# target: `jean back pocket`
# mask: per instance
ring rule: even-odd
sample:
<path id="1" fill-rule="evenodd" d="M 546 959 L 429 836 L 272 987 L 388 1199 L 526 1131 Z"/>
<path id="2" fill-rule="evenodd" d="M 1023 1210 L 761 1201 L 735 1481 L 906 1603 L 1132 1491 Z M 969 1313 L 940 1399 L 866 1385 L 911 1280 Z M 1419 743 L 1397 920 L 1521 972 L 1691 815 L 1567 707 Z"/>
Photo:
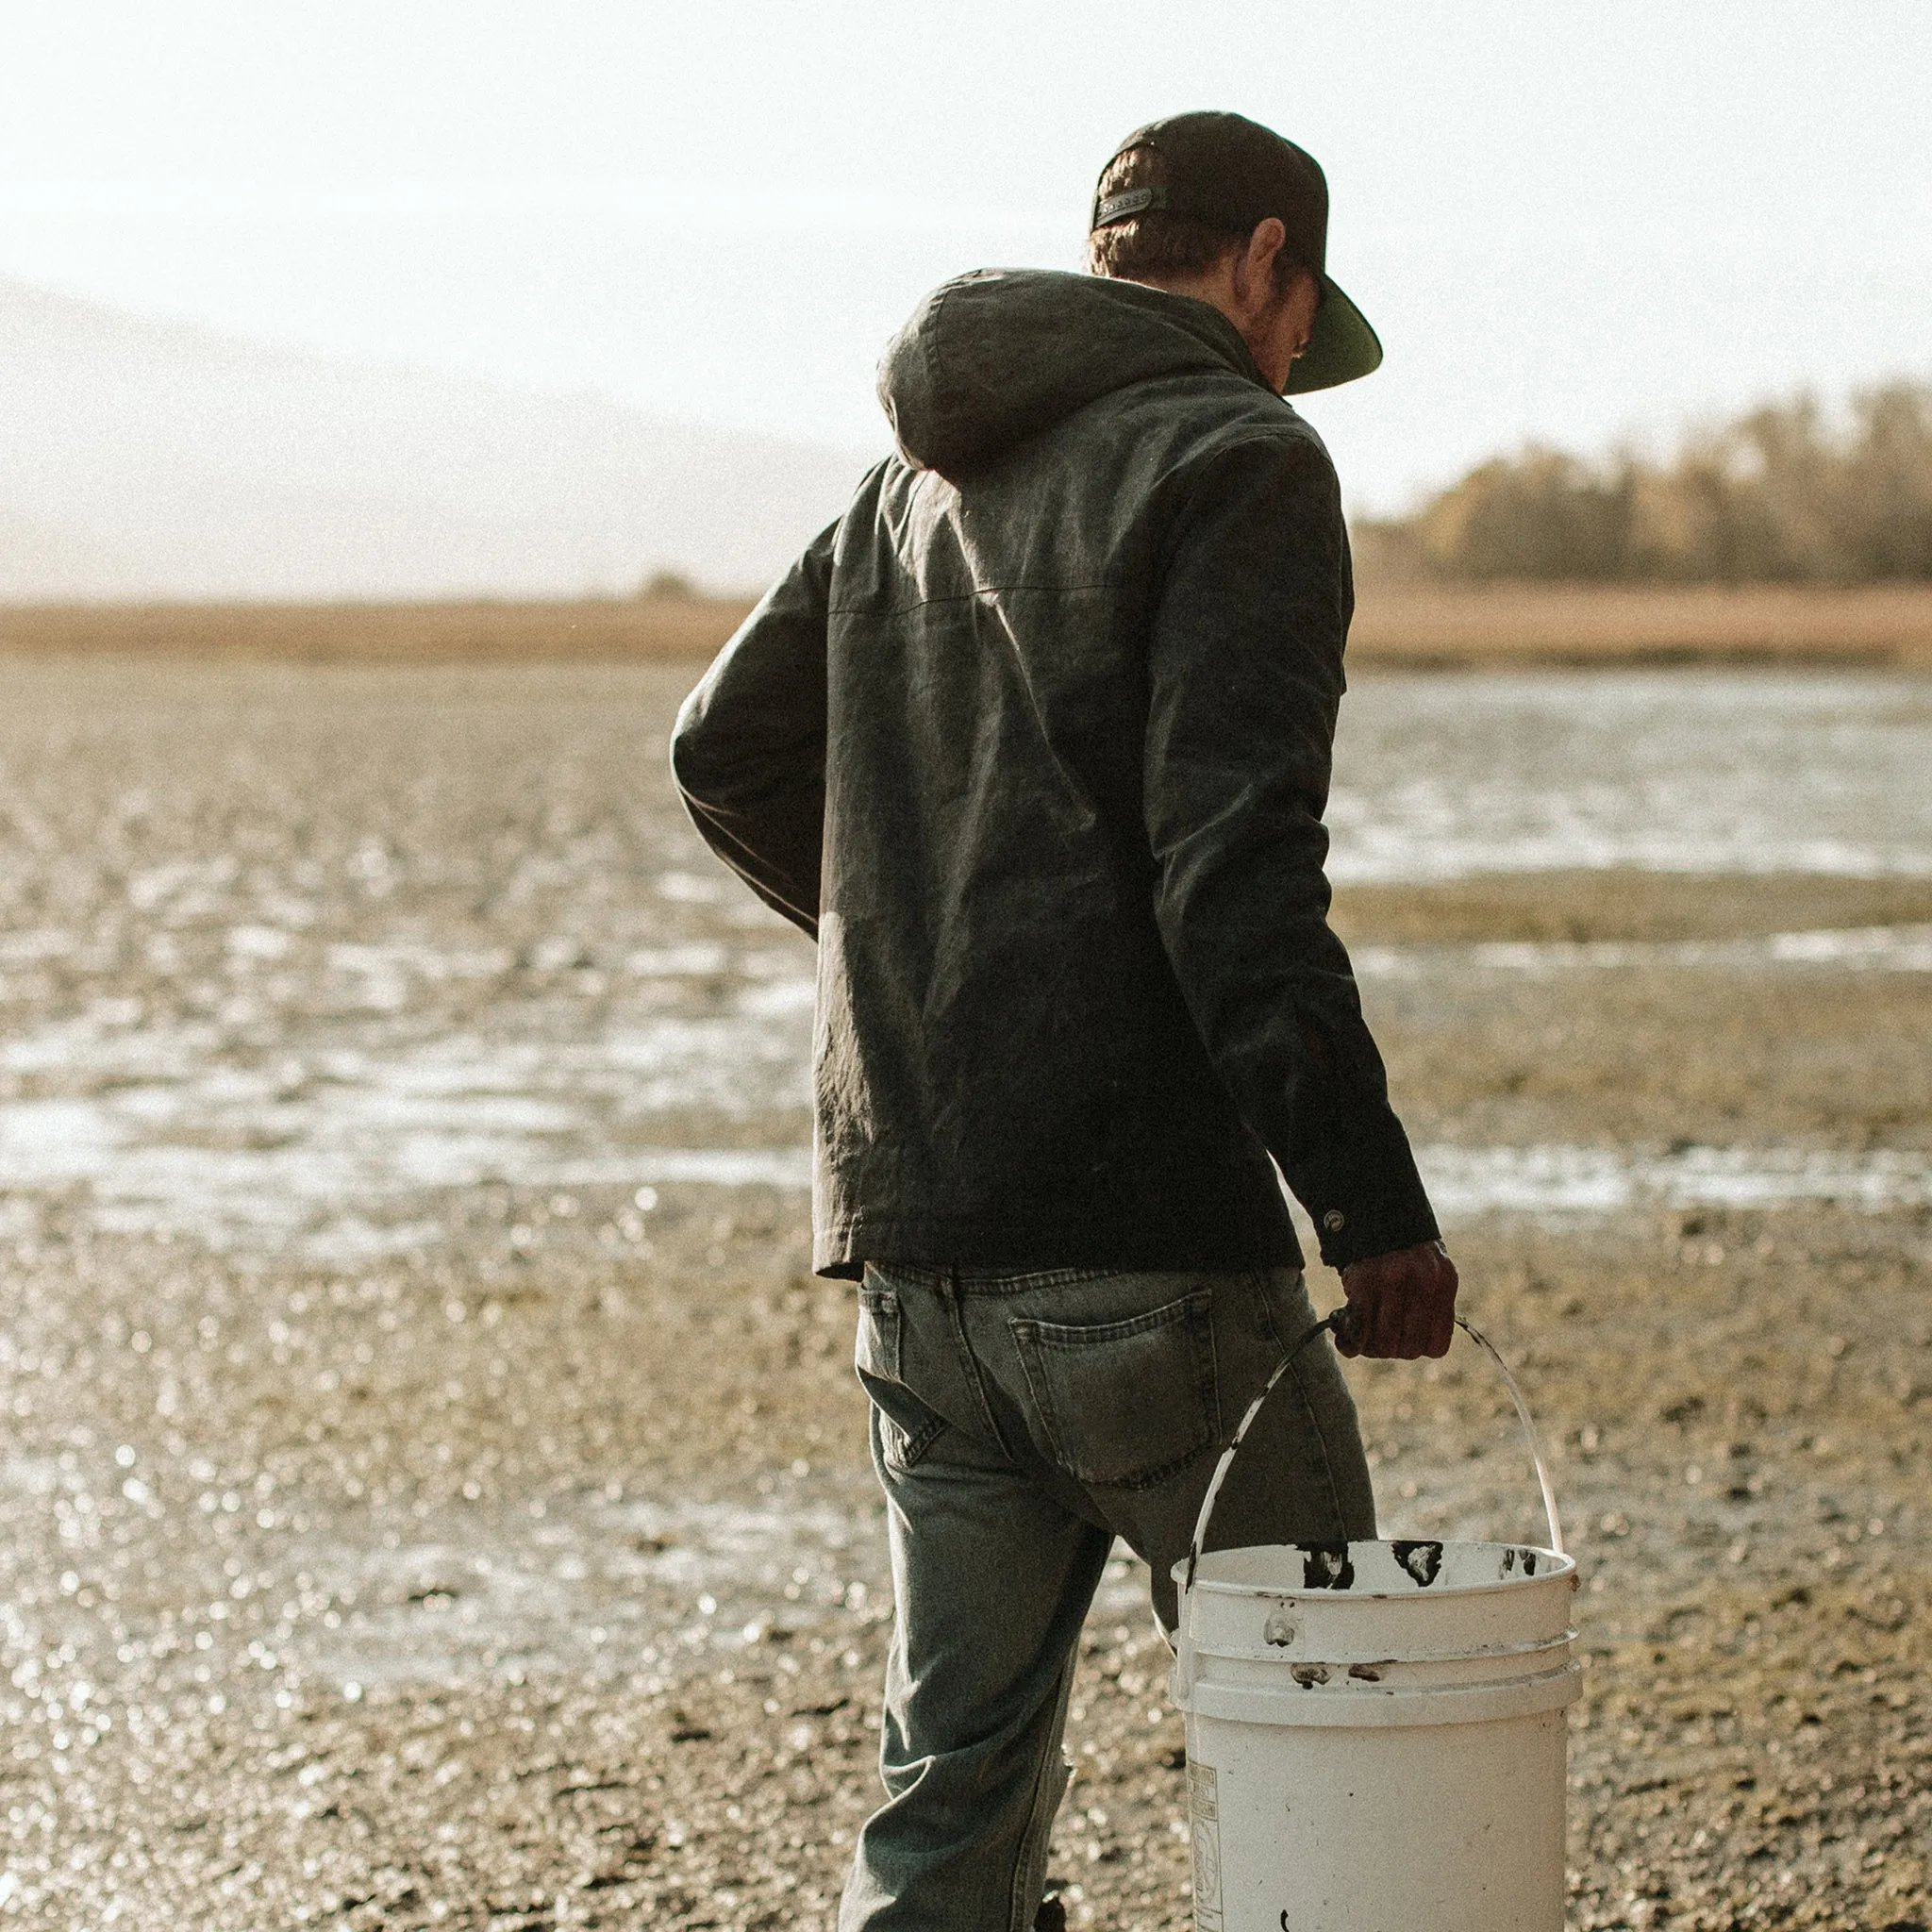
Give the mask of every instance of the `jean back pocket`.
<path id="1" fill-rule="evenodd" d="M 1218 1418 L 1210 1291 L 1205 1288 L 1126 1320 L 1092 1324 L 1068 1324 L 1018 1317 L 1011 1321 L 1013 1340 L 1056 1463 L 1076 1481 L 1095 1487 L 1149 1488 L 1172 1478 L 1216 1440 Z"/>

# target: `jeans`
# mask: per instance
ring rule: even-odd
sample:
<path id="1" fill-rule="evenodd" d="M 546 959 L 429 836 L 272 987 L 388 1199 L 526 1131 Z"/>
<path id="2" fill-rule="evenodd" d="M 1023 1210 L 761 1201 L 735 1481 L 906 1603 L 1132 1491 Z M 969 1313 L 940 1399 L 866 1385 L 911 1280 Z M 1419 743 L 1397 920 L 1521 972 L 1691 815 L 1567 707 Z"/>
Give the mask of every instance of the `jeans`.
<path id="1" fill-rule="evenodd" d="M 1070 1774 L 1059 1748 L 1081 1626 L 1116 1535 L 1150 1563 L 1155 1614 L 1171 1634 L 1177 1617 L 1171 1566 L 1185 1554 L 1220 1447 L 1285 1351 L 1315 1320 L 1300 1273 L 1121 1273 L 1087 1268 L 1020 1274 L 884 1264 L 868 1267 L 861 1286 L 857 1370 L 870 1397 L 873 1457 L 885 1495 L 897 1615 L 886 1673 L 881 1768 L 888 1801 L 864 1825 L 841 1907 L 840 1932 L 1030 1932 L 1042 1893 L 1049 1832 Z M 1352 1401 L 1326 1336 L 1299 1357 L 1247 1439 L 1218 1503 L 1209 1546 L 1373 1538 L 1374 1504 Z"/>

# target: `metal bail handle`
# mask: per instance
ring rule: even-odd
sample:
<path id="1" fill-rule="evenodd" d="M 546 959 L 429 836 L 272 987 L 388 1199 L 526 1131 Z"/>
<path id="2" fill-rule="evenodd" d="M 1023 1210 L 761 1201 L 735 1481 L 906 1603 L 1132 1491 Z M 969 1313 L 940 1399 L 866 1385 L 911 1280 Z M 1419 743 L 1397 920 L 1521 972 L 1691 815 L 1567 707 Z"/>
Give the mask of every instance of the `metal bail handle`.
<path id="1" fill-rule="evenodd" d="M 1271 1394 L 1304 1349 L 1324 1332 L 1341 1333 L 1351 1308 L 1345 1304 L 1313 1324 L 1284 1355 L 1259 1393 L 1254 1398 L 1224 1450 L 1205 1495 L 1191 1539 L 1185 1587 L 1191 1590 L 1215 1504 L 1241 1444 Z M 1456 1324 L 1493 1360 L 1512 1399 L 1539 1481 L 1550 1536 L 1550 1548 L 1558 1556 L 1566 1555 L 1557 1506 L 1530 1411 L 1516 1379 L 1493 1344 L 1468 1321 L 1457 1315 Z"/>

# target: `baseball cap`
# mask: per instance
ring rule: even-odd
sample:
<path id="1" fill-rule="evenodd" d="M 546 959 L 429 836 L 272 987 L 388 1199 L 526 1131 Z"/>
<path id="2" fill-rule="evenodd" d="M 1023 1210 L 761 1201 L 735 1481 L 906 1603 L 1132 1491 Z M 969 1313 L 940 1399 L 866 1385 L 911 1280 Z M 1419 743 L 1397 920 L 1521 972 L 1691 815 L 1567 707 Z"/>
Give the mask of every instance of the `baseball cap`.
<path id="1" fill-rule="evenodd" d="M 1257 123 L 1233 112 L 1199 110 L 1151 123 L 1125 138 L 1108 165 L 1136 147 L 1152 149 L 1163 158 L 1167 179 L 1162 185 L 1128 189 L 1093 202 L 1092 230 L 1129 221 L 1149 210 L 1172 211 L 1244 237 L 1270 216 L 1281 220 L 1287 232 L 1285 250 L 1317 275 L 1323 298 L 1307 350 L 1294 364 L 1285 392 L 1301 393 L 1335 387 L 1373 372 L 1383 361 L 1383 345 L 1362 313 L 1325 271 L 1328 190 L 1322 168 L 1304 149 Z"/>

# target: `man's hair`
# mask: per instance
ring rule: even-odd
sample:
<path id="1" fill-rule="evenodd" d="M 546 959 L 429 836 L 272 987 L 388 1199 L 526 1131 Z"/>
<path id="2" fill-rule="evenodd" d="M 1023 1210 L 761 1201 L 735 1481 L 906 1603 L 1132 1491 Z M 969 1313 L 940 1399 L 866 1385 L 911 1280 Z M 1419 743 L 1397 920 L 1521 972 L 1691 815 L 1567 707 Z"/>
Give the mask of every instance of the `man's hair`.
<path id="1" fill-rule="evenodd" d="M 1091 231 L 1088 245 L 1089 268 L 1094 275 L 1152 283 L 1191 278 L 1209 271 L 1228 254 L 1244 249 L 1252 231 L 1232 230 L 1190 215 L 1152 208 L 1131 219 Z M 1100 177 L 1096 200 L 1137 189 L 1169 186 L 1166 158 L 1152 146 L 1134 146 L 1116 156 Z M 1284 249 L 1275 259 L 1271 282 L 1276 299 L 1286 296 L 1298 275 L 1310 272 Z"/>

